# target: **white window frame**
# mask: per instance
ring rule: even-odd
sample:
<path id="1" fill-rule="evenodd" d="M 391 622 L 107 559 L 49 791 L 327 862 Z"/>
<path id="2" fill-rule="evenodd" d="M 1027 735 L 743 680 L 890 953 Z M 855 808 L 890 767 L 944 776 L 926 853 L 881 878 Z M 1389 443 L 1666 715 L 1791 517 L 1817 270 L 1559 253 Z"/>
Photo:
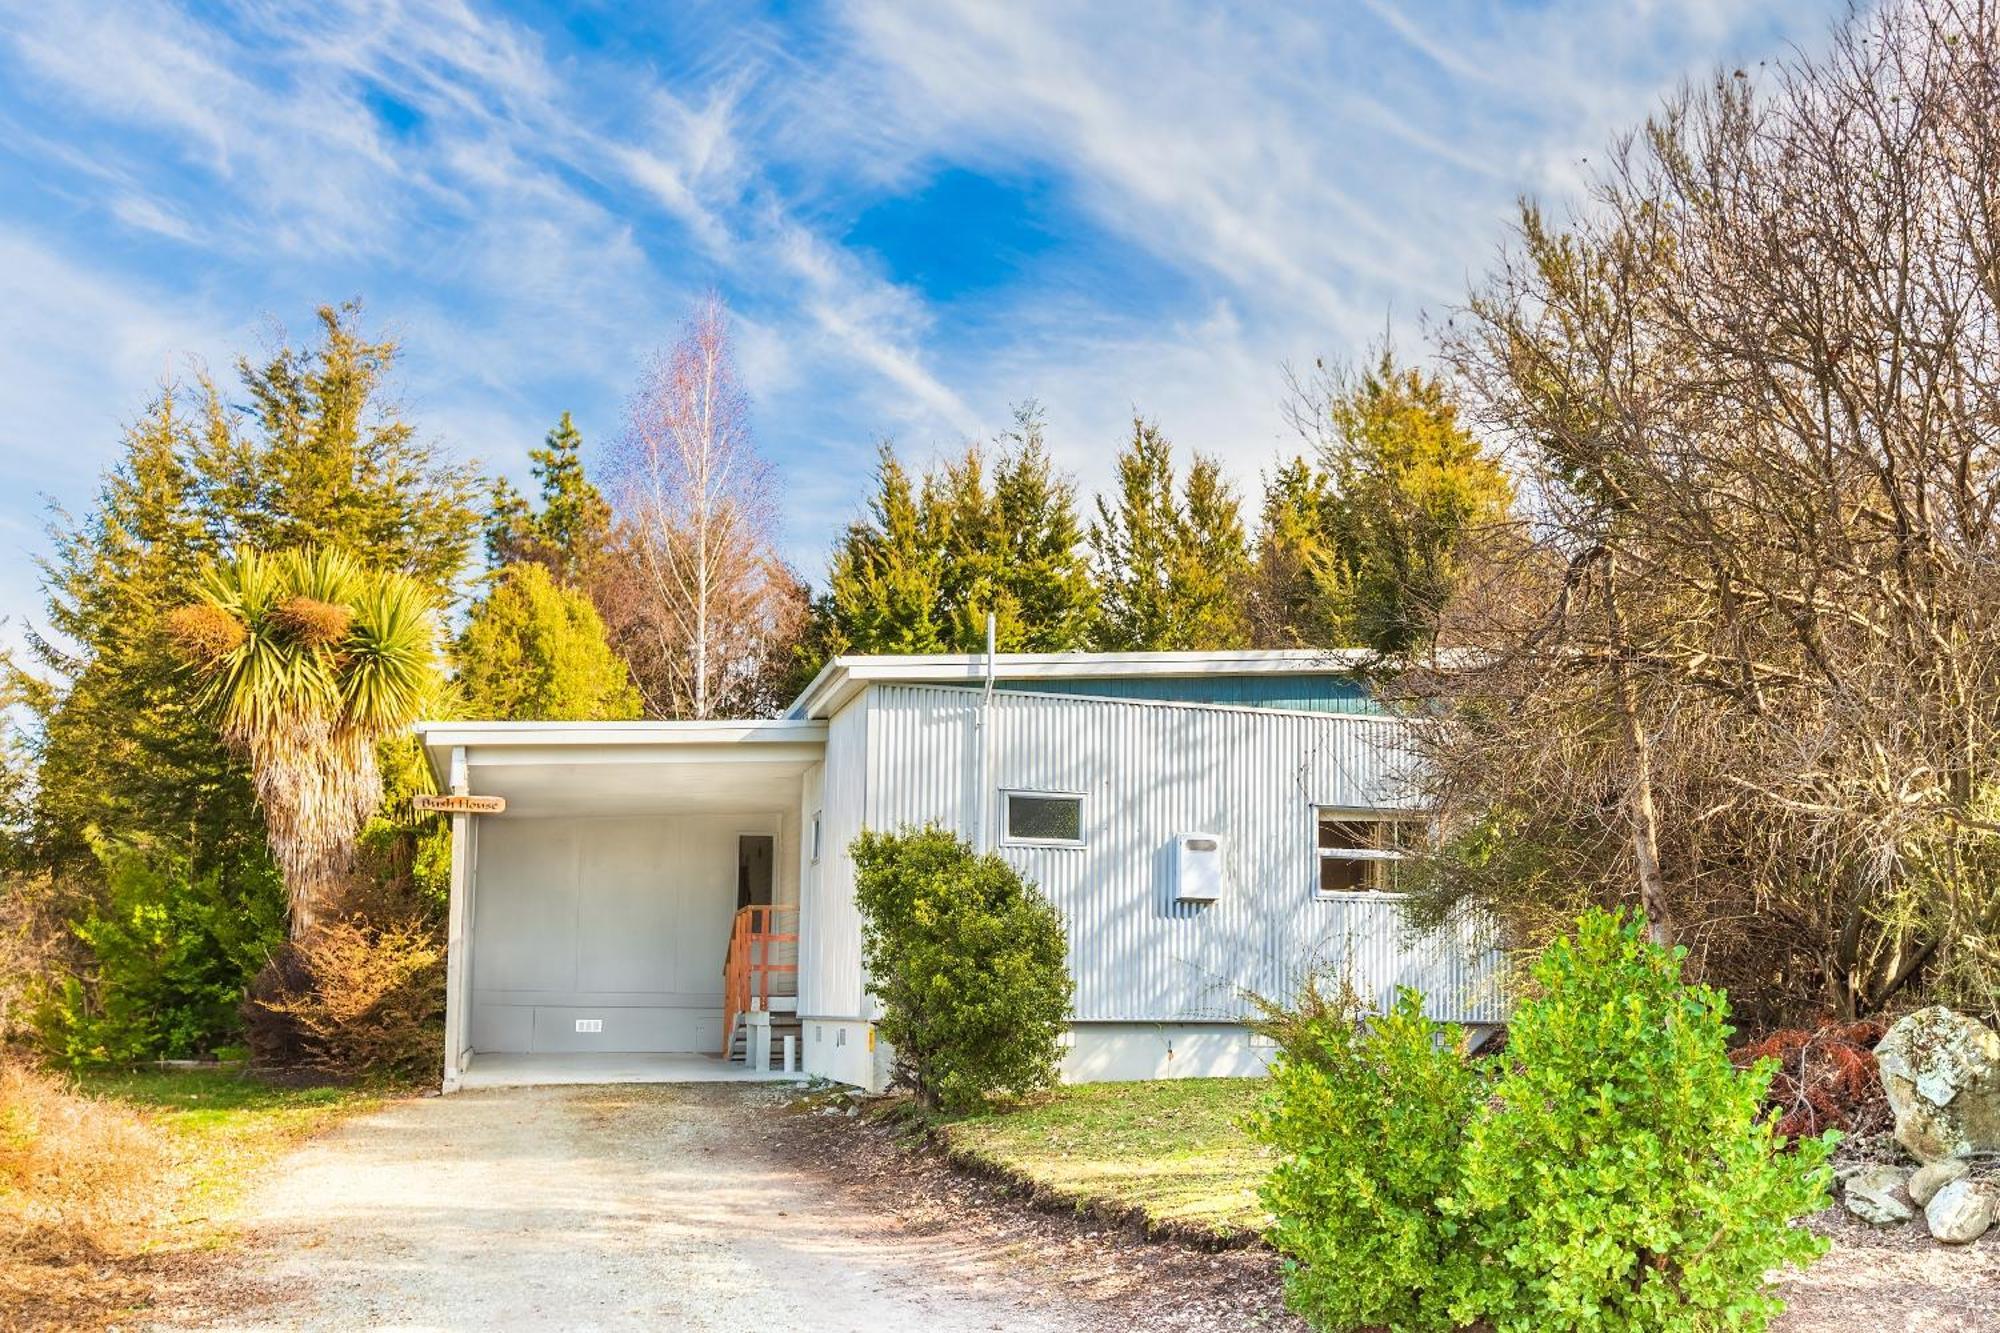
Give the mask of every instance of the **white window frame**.
<path id="1" fill-rule="evenodd" d="M 1352 849 L 1328 849 L 1319 847 L 1319 826 L 1324 820 L 1389 823 L 1410 823 L 1428 827 L 1429 817 L 1420 811 L 1339 806 L 1315 806 L 1311 808 L 1310 844 L 1314 850 L 1312 888 L 1313 899 L 1321 901 L 1398 901 L 1409 897 L 1408 892 L 1386 889 L 1326 890 L 1322 888 L 1324 863 L 1328 860 L 1394 862 L 1408 859 L 1408 853 L 1400 850 Z"/>
<path id="2" fill-rule="evenodd" d="M 1001 836 L 999 841 L 1002 846 L 1048 848 L 1080 848 L 1087 845 L 1089 804 L 1087 794 L 1082 792 L 1025 788 L 1000 788 L 999 793 L 999 821 Z M 1017 837 L 1010 833 L 1010 801 L 1015 796 L 1049 799 L 1073 800 L 1078 803 L 1078 823 L 1079 835 L 1075 840 Z"/>
<path id="3" fill-rule="evenodd" d="M 816 865 L 821 861 L 823 837 L 823 810 L 814 810 L 810 820 L 809 843 L 810 853 L 809 862 Z"/>

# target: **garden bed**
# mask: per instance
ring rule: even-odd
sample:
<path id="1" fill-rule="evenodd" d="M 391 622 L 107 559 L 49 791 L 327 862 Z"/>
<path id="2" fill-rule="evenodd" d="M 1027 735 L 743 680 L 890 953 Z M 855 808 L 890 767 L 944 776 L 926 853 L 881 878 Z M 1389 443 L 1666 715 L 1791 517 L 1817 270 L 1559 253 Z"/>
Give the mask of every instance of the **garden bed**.
<path id="1" fill-rule="evenodd" d="M 1241 1127 L 1264 1085 L 1261 1080 L 1191 1080 L 1067 1086 L 1015 1107 L 962 1117 L 923 1118 L 904 1098 L 862 1098 L 850 1118 L 845 1096 L 814 1100 L 795 1121 L 792 1148 L 843 1187 L 867 1194 L 917 1228 L 986 1234 L 996 1246 L 1021 1245 L 1041 1256 L 1055 1280 L 1137 1327 L 1183 1330 L 1253 1327 L 1302 1330 L 1304 1325 L 1282 1307 L 1279 1257 L 1257 1241 L 1256 1187 L 1268 1165 Z M 1911 1233 L 1864 1228 L 1833 1205 L 1804 1223 L 1834 1244 L 1806 1273 L 1786 1272 L 1775 1286 L 1790 1308 L 1771 1325 L 1775 1333 L 1901 1327 L 1910 1318 L 1939 1327 L 2000 1330 L 2000 1231 L 1966 1248 L 1940 1247 Z"/>
<path id="2" fill-rule="evenodd" d="M 919 1118 L 906 1100 L 823 1094 L 798 1103 L 773 1140 L 786 1157 L 820 1177 L 827 1187 L 892 1217 L 896 1226 L 914 1236 L 943 1235 L 982 1253 L 1007 1256 L 1054 1296 L 1076 1303 L 1079 1327 L 1176 1333 L 1255 1328 L 1277 1333 L 1305 1333 L 1305 1323 L 1284 1309 L 1278 1256 L 1262 1245 L 1222 1248 L 1192 1230 L 1143 1225 L 1135 1199 L 1105 1184 L 1113 1164 L 1137 1164 L 1125 1178 L 1157 1194 L 1153 1155 L 1114 1124 L 1104 1128 L 1124 1141 L 1112 1151 L 1072 1152 L 1062 1148 L 1072 1114 L 1101 1118 L 1115 1103 L 1084 1087 L 1064 1089 L 1017 1111 L 1047 1125 L 1042 1146 L 1022 1148 L 1012 1127 L 981 1126 L 988 1116 L 963 1118 L 987 1143 L 978 1155 L 945 1146 L 946 1124 Z M 1030 1184 L 1026 1173 L 1040 1162 L 1059 1160 L 1068 1151 L 1071 1190 L 1080 1166 L 1098 1161 L 1097 1206 L 1083 1206 L 1047 1184 Z M 1057 1109 L 1074 1094 L 1084 1094 L 1085 1109 Z M 1192 1173 L 1183 1165 L 1180 1186 L 1193 1198 Z M 1200 1083 L 1191 1080 L 1160 1086 L 1167 1091 Z M 1205 1196 L 1224 1193 L 1213 1184 L 1200 1191 Z"/>

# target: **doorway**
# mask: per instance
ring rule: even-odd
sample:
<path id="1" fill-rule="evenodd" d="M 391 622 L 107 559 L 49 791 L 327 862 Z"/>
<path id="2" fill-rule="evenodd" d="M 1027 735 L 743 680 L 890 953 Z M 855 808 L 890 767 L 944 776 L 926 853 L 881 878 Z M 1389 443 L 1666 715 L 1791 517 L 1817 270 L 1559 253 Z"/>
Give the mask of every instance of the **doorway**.
<path id="1" fill-rule="evenodd" d="M 775 838 L 770 835 L 740 835 L 738 841 L 737 908 L 773 905 Z"/>

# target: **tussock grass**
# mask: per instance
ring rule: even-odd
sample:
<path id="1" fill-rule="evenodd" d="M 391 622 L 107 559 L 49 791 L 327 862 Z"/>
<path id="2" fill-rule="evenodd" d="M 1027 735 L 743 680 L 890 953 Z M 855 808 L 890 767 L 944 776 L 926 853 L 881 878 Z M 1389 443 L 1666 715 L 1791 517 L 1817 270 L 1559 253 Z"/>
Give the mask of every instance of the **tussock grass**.
<path id="1" fill-rule="evenodd" d="M 134 1250 L 158 1216 L 172 1156 L 164 1136 L 132 1111 L 78 1095 L 66 1082 L 12 1061 L 0 1065 L 0 1308 L 9 1311 L 8 1326 L 85 1326 L 95 1311 L 132 1302 L 139 1292 L 133 1280 L 112 1270 L 109 1261 Z"/>
<path id="2" fill-rule="evenodd" d="M 280 1087 L 230 1071 L 171 1071 L 56 1077 L 15 1061 L 0 1061 L 0 1313 L 0 1328 L 99 1328 L 148 1303 L 161 1277 L 226 1239 L 227 1210 L 263 1166 L 303 1139 L 380 1098 L 354 1089 Z"/>

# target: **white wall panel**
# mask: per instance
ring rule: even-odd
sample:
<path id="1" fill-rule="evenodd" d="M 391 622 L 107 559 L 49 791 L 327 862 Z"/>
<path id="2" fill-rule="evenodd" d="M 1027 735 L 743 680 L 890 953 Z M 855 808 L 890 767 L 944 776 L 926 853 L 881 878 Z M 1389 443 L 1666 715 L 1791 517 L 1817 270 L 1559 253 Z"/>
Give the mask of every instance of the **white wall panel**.
<path id="1" fill-rule="evenodd" d="M 1395 808 L 1407 757 L 1394 719 L 997 692 L 992 705 L 991 780 L 981 793 L 975 740 L 980 692 L 962 687 L 875 685 L 865 694 L 871 723 L 866 818 L 871 827 L 892 828 L 935 822 L 971 836 L 976 798 L 988 800 L 990 820 L 1000 816 L 994 793 L 1011 788 L 1085 793 L 1083 848 L 1008 847 L 995 826 L 996 849 L 1040 886 L 1067 918 L 1080 1021 L 1173 1022 L 1229 1020 L 1245 1016 L 1244 990 L 1288 998 L 1312 970 L 1348 971 L 1361 989 L 1383 998 L 1399 983 L 1423 989 L 1435 1013 L 1464 1021 L 1494 1021 L 1504 1010 L 1495 983 L 1498 959 L 1468 930 L 1411 938 L 1393 900 L 1318 899 L 1314 812 L 1321 806 Z M 1196 905 L 1173 901 L 1171 839 L 1183 831 L 1221 835 L 1230 882 L 1218 902 Z"/>
<path id="2" fill-rule="evenodd" d="M 802 948 L 800 1013 L 841 1019 L 867 1016 L 861 971 L 859 915 L 854 903 L 854 879 L 849 847 L 862 828 L 869 775 L 868 729 L 872 700 L 865 692 L 831 720 L 816 794 L 809 774 L 805 789 L 808 802 L 817 797 L 817 807 L 808 804 L 800 817 L 809 822 L 815 807 L 822 815 L 822 849 L 819 865 L 804 867 L 801 922 Z"/>

